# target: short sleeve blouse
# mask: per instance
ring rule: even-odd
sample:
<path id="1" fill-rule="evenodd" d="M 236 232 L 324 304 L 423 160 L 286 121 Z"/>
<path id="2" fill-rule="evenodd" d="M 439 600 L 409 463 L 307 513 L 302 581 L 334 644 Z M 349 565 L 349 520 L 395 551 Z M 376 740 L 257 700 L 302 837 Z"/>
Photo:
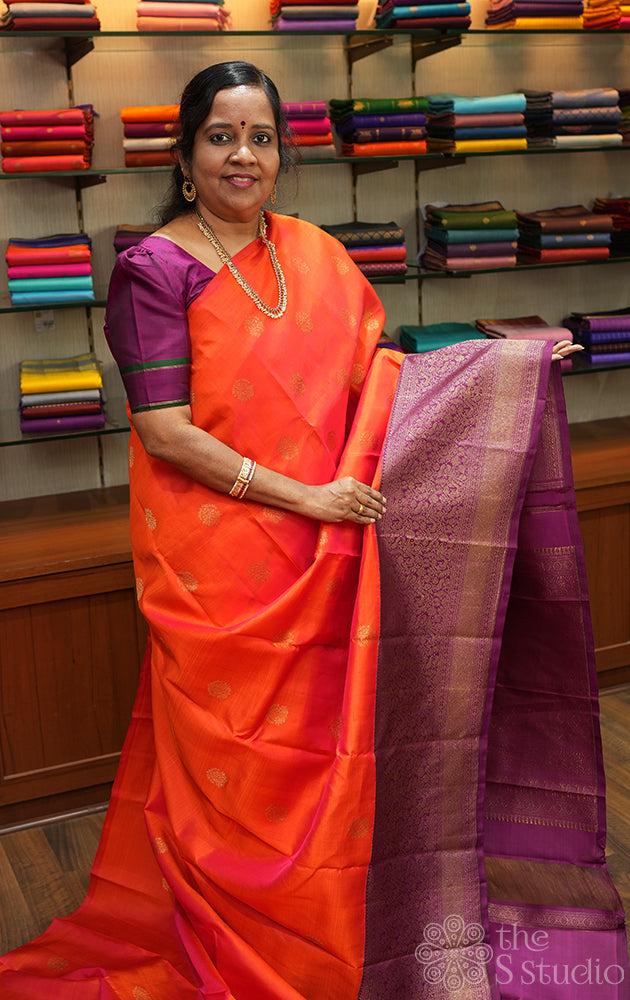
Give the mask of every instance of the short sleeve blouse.
<path id="1" fill-rule="evenodd" d="M 188 404 L 190 400 L 190 343 L 186 311 L 212 278 L 215 273 L 172 241 L 158 236 L 149 236 L 138 245 L 119 254 L 111 276 L 105 320 L 105 334 L 112 353 L 119 367 L 132 412 Z"/>

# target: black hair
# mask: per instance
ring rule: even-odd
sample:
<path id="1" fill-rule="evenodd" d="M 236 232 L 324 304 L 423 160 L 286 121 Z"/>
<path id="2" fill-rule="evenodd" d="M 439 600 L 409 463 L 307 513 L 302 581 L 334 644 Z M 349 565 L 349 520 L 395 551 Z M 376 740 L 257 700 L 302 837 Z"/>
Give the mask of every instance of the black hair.
<path id="1" fill-rule="evenodd" d="M 198 129 L 208 116 L 217 93 L 222 90 L 244 85 L 258 87 L 264 91 L 272 108 L 278 138 L 280 165 L 280 173 L 296 167 L 299 153 L 293 141 L 277 88 L 269 76 L 250 62 L 236 60 L 211 65 L 194 76 L 185 87 L 181 96 L 179 119 L 180 128 L 178 137 L 172 148 L 174 157 L 178 152 L 186 163 L 190 163 L 196 134 Z M 163 225 L 189 210 L 191 206 L 183 196 L 182 189 L 184 175 L 178 160 L 176 160 L 169 189 L 164 202 L 158 211 L 159 223 Z"/>

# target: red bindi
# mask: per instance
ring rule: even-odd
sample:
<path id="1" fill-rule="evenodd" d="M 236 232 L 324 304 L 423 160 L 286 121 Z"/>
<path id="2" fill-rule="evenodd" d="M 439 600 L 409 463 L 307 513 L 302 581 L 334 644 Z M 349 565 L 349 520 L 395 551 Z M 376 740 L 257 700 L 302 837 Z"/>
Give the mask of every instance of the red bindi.
<path id="1" fill-rule="evenodd" d="M 246 122 L 245 121 L 241 121 L 241 127 L 244 128 L 246 124 Z"/>

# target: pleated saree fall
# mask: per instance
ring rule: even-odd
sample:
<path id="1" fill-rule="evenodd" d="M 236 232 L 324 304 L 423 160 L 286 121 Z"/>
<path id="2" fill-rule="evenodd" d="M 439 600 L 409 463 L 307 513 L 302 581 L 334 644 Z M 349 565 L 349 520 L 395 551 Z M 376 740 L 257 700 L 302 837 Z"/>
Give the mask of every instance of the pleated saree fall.
<path id="1" fill-rule="evenodd" d="M 384 319 L 374 292 L 333 238 L 296 220 L 269 215 L 269 229 L 286 277 L 289 307 L 281 321 L 266 321 L 223 268 L 189 306 L 192 418 L 239 451 L 304 482 L 319 483 L 347 474 L 382 485 L 389 511 L 376 530 L 347 523 L 322 525 L 297 515 L 214 492 L 146 454 L 133 430 L 130 444 L 131 520 L 139 600 L 152 632 L 132 720 L 86 902 L 79 910 L 0 962 L 2 998 L 173 1000 L 449 1000 L 620 999 L 628 997 L 623 911 L 604 865 L 604 796 L 591 636 L 558 366 L 551 364 L 549 344 L 471 341 L 418 357 L 374 350 Z M 274 283 L 258 240 L 235 259 L 266 301 L 273 301 Z M 575 987 L 570 975 L 589 958 L 602 983 Z"/>

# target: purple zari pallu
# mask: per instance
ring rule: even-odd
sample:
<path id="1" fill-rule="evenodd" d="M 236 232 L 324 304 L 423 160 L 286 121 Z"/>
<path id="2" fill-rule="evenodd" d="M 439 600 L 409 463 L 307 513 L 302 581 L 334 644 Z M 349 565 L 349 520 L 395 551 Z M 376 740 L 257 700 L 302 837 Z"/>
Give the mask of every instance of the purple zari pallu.
<path id="1" fill-rule="evenodd" d="M 376 807 L 373 850 L 366 897 L 366 955 L 361 1000 L 628 1000 L 628 967 L 623 908 L 605 866 L 605 801 L 594 657 L 584 565 L 574 500 L 567 427 L 559 365 L 551 362 L 551 344 L 509 342 L 464 343 L 404 360 L 384 454 L 382 488 L 388 499 L 388 515 L 378 524 L 383 596 L 375 727 Z"/>

